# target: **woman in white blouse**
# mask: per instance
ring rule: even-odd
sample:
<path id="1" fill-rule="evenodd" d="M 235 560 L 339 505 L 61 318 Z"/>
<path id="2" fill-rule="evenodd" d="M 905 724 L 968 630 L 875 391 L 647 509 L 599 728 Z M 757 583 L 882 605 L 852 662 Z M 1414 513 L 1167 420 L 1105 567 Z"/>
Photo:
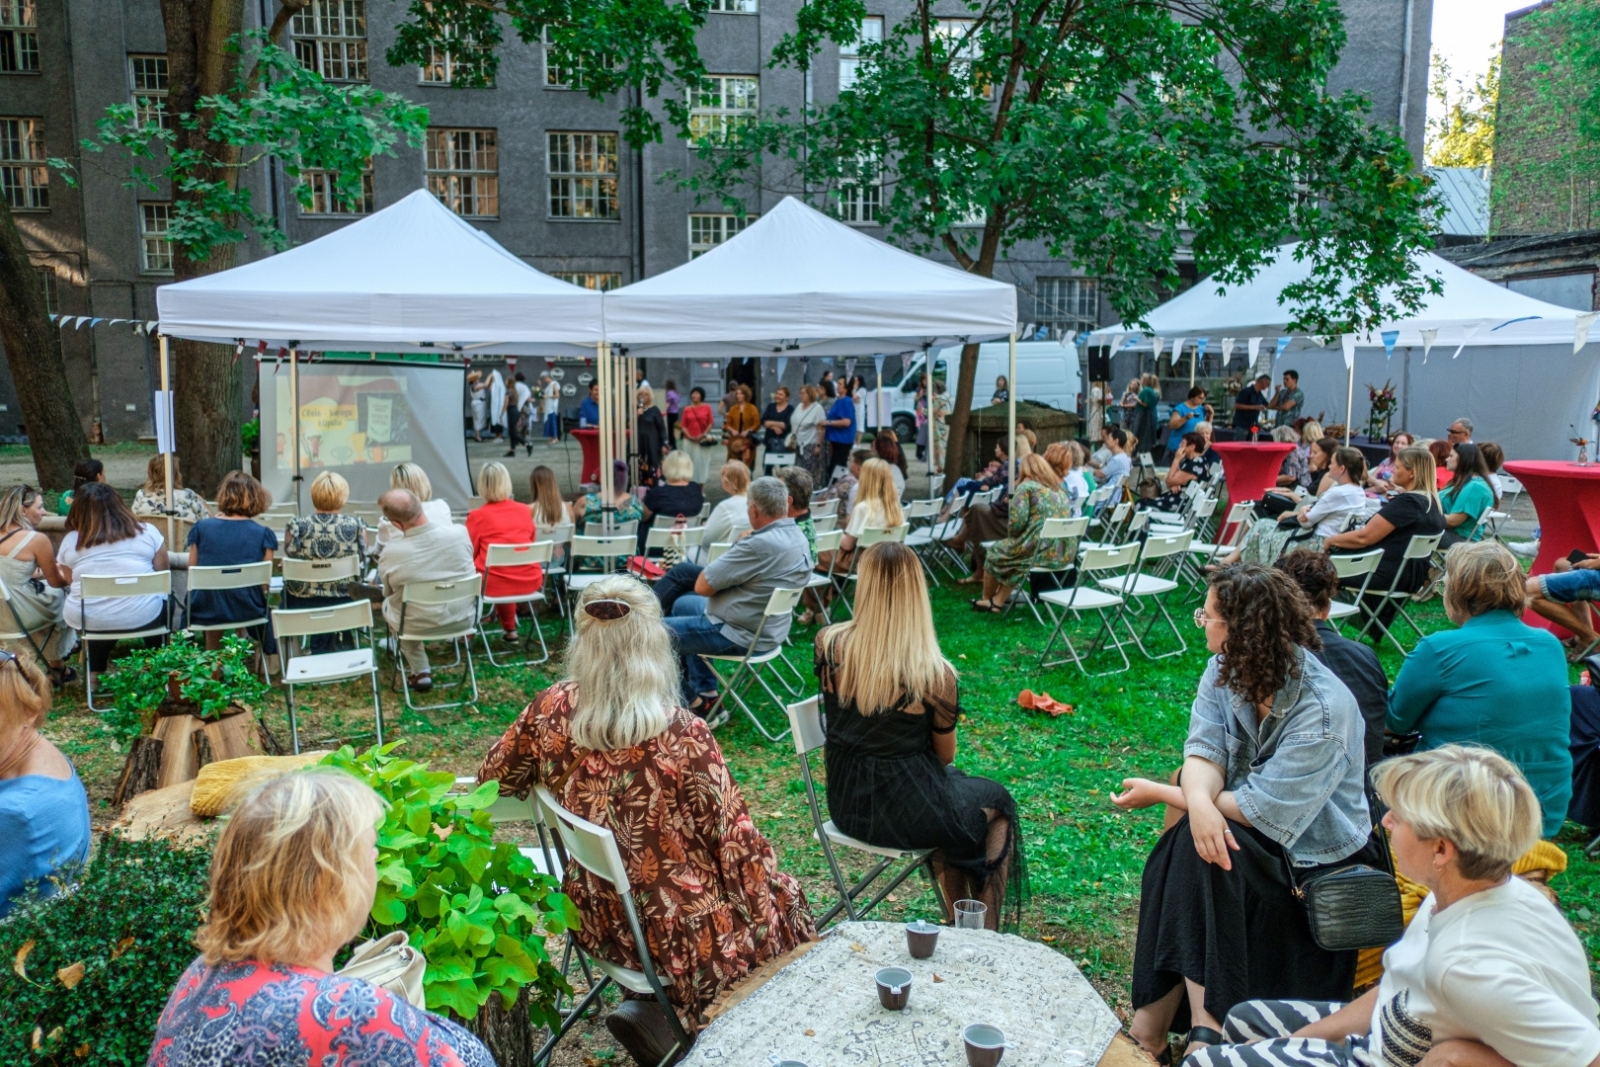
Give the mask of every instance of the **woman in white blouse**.
<path id="1" fill-rule="evenodd" d="M 70 584 L 63 611 L 67 626 L 103 633 L 135 632 L 159 625 L 166 611 L 165 597 L 158 595 L 112 598 L 82 597 L 82 576 L 135 576 L 168 570 L 168 552 L 162 535 L 152 526 L 140 522 L 117 492 L 105 483 L 87 483 L 78 490 L 66 520 L 66 532 L 57 555 L 58 568 Z M 96 677 L 107 669 L 116 640 L 99 640 L 86 642 L 91 674 Z M 144 639 L 147 646 L 161 642 L 162 637 Z"/>
<path id="2" fill-rule="evenodd" d="M 741 461 L 731 459 L 721 467 L 721 487 L 730 495 L 715 507 L 705 523 L 702 535 L 702 543 L 707 546 L 716 543 L 728 542 L 749 527 L 749 521 L 746 495 L 751 479 L 750 469 Z"/>
<path id="3" fill-rule="evenodd" d="M 1366 474 L 1365 457 L 1359 450 L 1351 447 L 1336 448 L 1330 460 L 1322 494 L 1313 498 L 1307 497 L 1302 505 L 1290 515 L 1258 518 L 1236 550 L 1217 563 L 1218 567 L 1242 560 L 1270 566 L 1286 551 L 1305 548 L 1320 552 L 1326 539 L 1344 531 L 1350 523 L 1364 512 L 1367 498 L 1362 487 Z M 1291 527 L 1287 521 L 1292 518 L 1297 525 Z"/>
<path id="4" fill-rule="evenodd" d="M 390 488 L 404 488 L 410 490 L 422 503 L 422 510 L 430 523 L 449 525 L 452 521 L 450 507 L 446 501 L 432 499 L 431 480 L 426 473 L 418 464 L 407 461 L 397 465 L 391 473 Z M 376 537 L 379 548 L 400 536 L 391 523 L 380 515 L 378 520 Z"/>

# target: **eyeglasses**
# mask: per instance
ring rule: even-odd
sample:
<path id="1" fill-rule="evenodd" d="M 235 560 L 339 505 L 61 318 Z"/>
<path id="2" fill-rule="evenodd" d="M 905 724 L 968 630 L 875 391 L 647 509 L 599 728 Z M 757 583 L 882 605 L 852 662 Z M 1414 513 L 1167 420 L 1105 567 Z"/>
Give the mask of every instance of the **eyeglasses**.
<path id="1" fill-rule="evenodd" d="M 9 663 L 19 663 L 19 658 L 17 654 L 6 650 L 0 650 L 0 668 Z"/>
<path id="2" fill-rule="evenodd" d="M 1222 623 L 1224 620 L 1206 615 L 1204 607 L 1195 609 L 1193 616 L 1194 623 L 1197 628 L 1204 628 L 1210 622 Z"/>
<path id="3" fill-rule="evenodd" d="M 615 621 L 628 615 L 631 611 L 631 605 L 624 601 L 616 599 L 596 599 L 583 605 L 584 611 L 591 617 L 600 621 Z"/>

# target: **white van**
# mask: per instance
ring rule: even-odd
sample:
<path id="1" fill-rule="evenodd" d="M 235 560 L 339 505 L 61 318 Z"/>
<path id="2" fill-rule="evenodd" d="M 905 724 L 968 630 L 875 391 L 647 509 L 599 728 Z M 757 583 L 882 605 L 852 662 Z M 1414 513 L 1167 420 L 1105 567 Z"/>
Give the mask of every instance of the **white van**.
<path id="1" fill-rule="evenodd" d="M 1081 385 L 1079 358 L 1075 346 L 1054 341 L 1017 342 L 1016 349 L 1016 381 L 1011 383 L 1017 400 L 1036 402 L 1069 411 L 1078 410 Z M 895 393 L 892 409 L 895 429 L 903 442 L 915 439 L 915 394 L 924 379 L 924 360 L 918 356 L 902 378 L 886 383 Z M 980 344 L 972 402 L 973 410 L 989 406 L 997 377 L 1007 374 L 1009 358 L 1009 342 L 1000 341 Z M 933 350 L 935 375 L 943 379 L 947 393 L 953 400 L 960 363 L 961 345 Z"/>

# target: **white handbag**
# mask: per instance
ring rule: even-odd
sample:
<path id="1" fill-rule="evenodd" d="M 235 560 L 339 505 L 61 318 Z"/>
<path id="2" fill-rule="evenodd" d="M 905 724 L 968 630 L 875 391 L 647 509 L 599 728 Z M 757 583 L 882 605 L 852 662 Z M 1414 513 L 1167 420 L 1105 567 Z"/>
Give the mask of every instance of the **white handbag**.
<path id="1" fill-rule="evenodd" d="M 426 1009 L 424 986 L 426 959 L 420 951 L 409 945 L 407 933 L 396 930 L 379 939 L 364 942 L 356 947 L 347 963 L 337 974 L 361 979 L 401 997 L 419 1009 Z"/>

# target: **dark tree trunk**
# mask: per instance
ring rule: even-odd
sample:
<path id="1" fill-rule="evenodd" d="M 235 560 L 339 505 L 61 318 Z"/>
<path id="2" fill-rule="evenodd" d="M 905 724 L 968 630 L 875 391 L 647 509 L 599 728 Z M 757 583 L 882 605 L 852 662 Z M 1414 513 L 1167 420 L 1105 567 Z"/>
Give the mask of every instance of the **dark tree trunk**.
<path id="1" fill-rule="evenodd" d="M 535 1056 L 549 1035 L 545 1029 L 533 1025 L 528 1016 L 529 987 L 523 987 L 511 1009 L 505 1009 L 499 996 L 493 996 L 483 1005 L 475 1019 L 466 1021 L 464 1025 L 484 1042 L 499 1067 L 533 1067 Z"/>
<path id="2" fill-rule="evenodd" d="M 942 492 L 947 493 L 952 490 L 961 476 L 966 435 L 970 418 L 979 348 L 978 344 L 968 344 L 963 347 L 958 373 L 957 387 L 953 407 L 948 417 L 949 425 L 946 454 L 944 458 L 945 479 Z"/>
<path id="3" fill-rule="evenodd" d="M 61 352 L 59 330 L 49 319 L 44 295 L 8 205 L 0 200 L 0 332 L 29 439 L 39 484 L 46 489 L 71 489 L 74 465 L 80 460 L 89 458 L 88 442 L 74 404 Z"/>

